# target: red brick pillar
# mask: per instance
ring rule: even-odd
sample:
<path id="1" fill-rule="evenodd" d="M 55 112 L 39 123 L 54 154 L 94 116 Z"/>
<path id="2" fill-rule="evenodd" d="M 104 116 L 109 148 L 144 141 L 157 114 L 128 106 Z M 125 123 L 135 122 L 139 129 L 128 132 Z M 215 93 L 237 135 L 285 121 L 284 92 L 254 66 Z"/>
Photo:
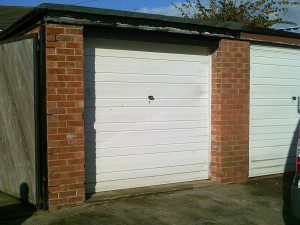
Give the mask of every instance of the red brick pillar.
<path id="1" fill-rule="evenodd" d="M 219 47 L 212 55 L 212 84 L 211 107 L 212 111 L 211 120 L 211 173 L 212 179 L 224 183 L 242 182 L 248 180 L 249 162 L 249 98 L 250 88 L 249 84 L 250 68 L 250 46 L 248 42 L 232 40 L 220 40 Z"/>
<path id="2" fill-rule="evenodd" d="M 46 89 L 47 127 L 47 146 L 48 168 L 48 196 L 49 210 L 55 210 L 65 206 L 80 203 L 85 200 L 84 179 L 84 129 L 83 125 L 84 95 L 83 62 L 83 30 L 82 26 L 65 25 L 55 24 L 48 24 L 45 26 L 46 40 Z"/>

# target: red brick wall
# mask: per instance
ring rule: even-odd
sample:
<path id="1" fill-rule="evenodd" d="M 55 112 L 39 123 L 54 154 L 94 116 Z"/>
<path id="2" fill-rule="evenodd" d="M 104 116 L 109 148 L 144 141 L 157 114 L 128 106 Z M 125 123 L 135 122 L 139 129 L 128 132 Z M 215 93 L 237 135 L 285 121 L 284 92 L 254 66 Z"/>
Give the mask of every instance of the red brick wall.
<path id="1" fill-rule="evenodd" d="M 212 110 L 211 121 L 211 173 L 212 179 L 224 183 L 241 182 L 248 180 L 248 170 L 249 164 L 248 160 L 249 154 L 249 90 L 250 86 L 249 82 L 250 70 L 250 47 L 248 42 L 232 40 L 226 40 L 224 39 L 219 42 L 219 48 L 212 54 L 212 87 L 211 106 Z"/>
<path id="2" fill-rule="evenodd" d="M 80 203 L 85 200 L 84 179 L 84 132 L 83 121 L 84 99 L 83 60 L 83 26 L 52 24 L 45 24 L 46 40 L 46 70 L 47 134 L 48 172 L 48 196 L 49 210 L 55 210 L 68 205 Z"/>

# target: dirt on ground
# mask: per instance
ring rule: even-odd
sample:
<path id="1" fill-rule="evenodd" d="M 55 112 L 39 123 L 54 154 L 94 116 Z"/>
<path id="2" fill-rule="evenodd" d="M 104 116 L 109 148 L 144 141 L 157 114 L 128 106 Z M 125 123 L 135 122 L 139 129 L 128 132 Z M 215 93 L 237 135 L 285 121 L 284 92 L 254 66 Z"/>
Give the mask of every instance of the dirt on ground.
<path id="1" fill-rule="evenodd" d="M 290 176 L 286 177 L 282 177 L 254 180 L 243 184 L 221 185 L 216 185 L 189 190 L 178 191 L 158 194 L 153 194 L 93 203 L 87 203 L 80 206 L 62 210 L 50 213 L 46 212 L 34 212 L 30 211 L 28 215 L 18 216 L 13 213 L 13 207 L 11 204 L 9 209 L 10 213 L 6 214 L 6 219 L 2 216 L 6 206 L 1 205 L 2 197 L 0 199 L 0 224 L 23 224 L 28 225 L 32 224 L 53 225 L 73 225 L 122 224 L 173 224 L 192 224 L 207 225 L 214 224 L 229 225 L 233 224 L 242 225 L 250 225 L 254 224 L 269 225 L 283 224 L 288 225 L 295 225 L 300 223 L 294 219 L 290 211 Z M 20 210 L 20 205 L 14 204 L 19 206 L 18 210 Z"/>

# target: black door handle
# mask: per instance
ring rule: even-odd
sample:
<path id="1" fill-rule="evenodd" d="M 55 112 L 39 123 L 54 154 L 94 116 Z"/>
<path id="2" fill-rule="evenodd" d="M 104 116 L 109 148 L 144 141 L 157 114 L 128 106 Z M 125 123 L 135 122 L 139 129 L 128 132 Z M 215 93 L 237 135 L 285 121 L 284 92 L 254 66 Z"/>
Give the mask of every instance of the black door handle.
<path id="1" fill-rule="evenodd" d="M 296 96 L 294 96 L 293 95 L 292 100 L 296 100 Z"/>
<path id="2" fill-rule="evenodd" d="M 149 101 L 150 100 L 154 100 L 155 98 L 152 96 L 148 96 Z"/>

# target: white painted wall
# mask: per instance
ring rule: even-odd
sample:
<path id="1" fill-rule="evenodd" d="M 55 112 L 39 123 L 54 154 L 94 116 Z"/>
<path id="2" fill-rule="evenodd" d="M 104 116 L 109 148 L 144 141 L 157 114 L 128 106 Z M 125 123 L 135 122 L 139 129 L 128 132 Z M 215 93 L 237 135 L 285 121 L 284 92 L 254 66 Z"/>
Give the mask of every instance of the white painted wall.
<path id="1" fill-rule="evenodd" d="M 300 83 L 300 49 L 255 45 L 251 45 L 251 70 L 250 81 L 251 85 L 250 104 L 250 177 L 273 174 L 294 170 L 296 142 L 298 134 L 296 131 L 300 117 L 299 111 Z M 292 100 L 293 95 L 298 99 Z"/>
<path id="2" fill-rule="evenodd" d="M 205 179 L 209 179 L 209 116 L 210 112 L 209 91 L 209 52 L 207 48 L 161 44 L 98 39 L 85 39 L 85 106 L 86 186 L 87 192 L 95 192 L 146 186 Z M 155 100 L 151 101 L 147 98 L 154 95 Z"/>

